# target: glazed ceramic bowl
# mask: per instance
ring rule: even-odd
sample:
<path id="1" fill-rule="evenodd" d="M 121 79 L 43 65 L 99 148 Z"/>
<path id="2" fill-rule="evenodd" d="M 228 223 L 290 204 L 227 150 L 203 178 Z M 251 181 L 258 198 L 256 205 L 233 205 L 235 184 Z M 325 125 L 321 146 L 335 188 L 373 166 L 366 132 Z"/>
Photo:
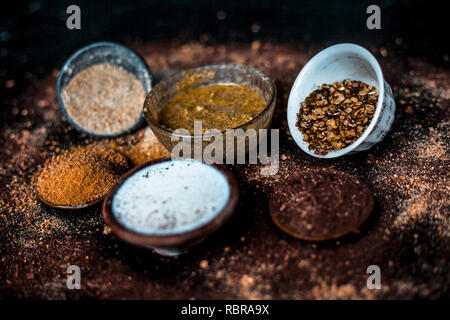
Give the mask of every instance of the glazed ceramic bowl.
<path id="1" fill-rule="evenodd" d="M 148 66 L 142 57 L 132 50 L 120 44 L 109 42 L 97 42 L 82 48 L 74 53 L 64 64 L 59 74 L 57 81 L 57 100 L 61 111 L 64 116 L 73 127 L 79 131 L 91 136 L 99 138 L 114 137 L 129 133 L 137 129 L 143 122 L 143 114 L 141 114 L 137 121 L 132 126 L 121 132 L 112 134 L 97 134 L 89 131 L 77 124 L 68 114 L 61 95 L 62 90 L 70 81 L 74 77 L 83 70 L 95 64 L 104 63 L 121 67 L 134 75 L 141 83 L 146 93 L 152 89 L 153 85 L 153 76 Z"/>
<path id="2" fill-rule="evenodd" d="M 392 90 L 383 77 L 383 73 L 377 60 L 367 49 L 355 44 L 345 43 L 332 46 L 318 53 L 304 66 L 294 83 L 289 96 L 287 111 L 287 116 L 290 133 L 297 144 L 302 150 L 312 156 L 320 158 L 334 158 L 366 150 L 382 140 L 390 129 L 394 120 L 395 106 Z M 374 115 L 368 127 L 358 139 L 343 149 L 321 153 L 309 150 L 307 142 L 303 141 L 304 135 L 296 126 L 297 117 L 301 104 L 309 94 L 320 87 L 323 83 L 330 84 L 347 79 L 361 81 L 373 86 L 379 91 L 379 97 Z"/>
<path id="3" fill-rule="evenodd" d="M 271 123 L 276 102 L 276 87 L 272 80 L 261 72 L 253 68 L 248 66 L 230 63 L 219 63 L 221 64 L 209 65 L 180 72 L 158 83 L 147 96 L 144 105 L 144 115 L 149 125 L 161 143 L 170 151 L 182 140 L 191 148 L 191 155 L 194 155 L 194 146 L 202 145 L 203 149 L 211 142 L 213 136 L 221 136 L 225 142 L 225 131 L 218 133 L 206 133 L 202 135 L 196 135 L 177 133 L 162 127 L 158 122 L 158 114 L 161 109 L 168 101 L 182 90 L 216 84 L 230 84 L 247 86 L 259 92 L 265 100 L 266 104 L 262 112 L 252 120 L 238 127 L 228 129 L 242 129 L 244 132 L 249 129 L 255 129 L 257 134 L 260 134 L 259 129 L 268 129 Z M 185 85 L 187 76 L 195 79 L 194 83 L 188 82 L 188 87 Z M 248 138 L 245 142 L 245 149 L 247 153 L 249 149 Z M 236 142 L 234 142 L 234 155 L 237 156 L 236 147 Z M 226 144 L 224 143 L 223 155 L 226 155 Z"/>
<path id="4" fill-rule="evenodd" d="M 141 173 L 143 169 L 153 166 L 157 166 L 165 162 L 180 161 L 196 161 L 194 160 L 173 160 L 169 157 L 166 157 L 148 162 L 129 171 L 111 188 L 104 201 L 103 206 L 103 217 L 105 222 L 111 229 L 113 233 L 123 240 L 135 245 L 153 249 L 159 254 L 171 256 L 178 255 L 186 252 L 193 246 L 201 242 L 218 229 L 225 223 L 232 214 L 237 204 L 239 191 L 237 183 L 234 177 L 222 167 L 215 165 L 210 165 L 202 163 L 210 169 L 215 170 L 214 174 L 218 173 L 222 184 L 224 179 L 229 191 L 224 205 L 219 211 L 197 225 L 190 226 L 182 231 L 159 233 L 153 231 L 149 233 L 126 225 L 117 218 L 117 211 L 114 211 L 114 199 L 121 187 L 132 177 Z M 170 183 L 174 183 L 169 181 L 167 187 L 172 188 Z M 180 215 L 184 208 L 180 208 Z M 185 168 L 190 171 L 190 166 Z M 176 183 L 181 179 L 179 176 Z M 146 210 L 152 210 L 147 207 Z"/>

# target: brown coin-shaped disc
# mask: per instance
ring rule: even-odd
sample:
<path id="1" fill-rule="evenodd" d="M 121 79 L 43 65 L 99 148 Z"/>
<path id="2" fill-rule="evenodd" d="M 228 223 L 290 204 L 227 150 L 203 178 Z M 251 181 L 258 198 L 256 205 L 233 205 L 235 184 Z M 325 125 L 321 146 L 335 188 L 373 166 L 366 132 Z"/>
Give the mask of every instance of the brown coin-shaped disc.
<path id="1" fill-rule="evenodd" d="M 126 158 L 121 154 L 111 149 L 99 146 L 94 146 L 82 147 L 80 146 L 74 149 L 53 157 L 47 162 L 37 178 L 36 185 L 36 192 L 39 199 L 46 204 L 53 207 L 61 209 L 81 209 L 102 201 L 111 187 L 115 184 L 122 174 L 128 170 L 128 163 Z"/>
<path id="2" fill-rule="evenodd" d="M 302 172 L 293 177 L 274 192 L 269 202 L 269 210 L 274 223 L 285 232 L 294 237 L 305 240 L 314 241 L 320 241 L 338 238 L 351 232 L 357 232 L 359 227 L 373 211 L 374 202 L 372 193 L 366 185 L 353 176 L 344 172 L 331 169 L 319 169 Z"/>

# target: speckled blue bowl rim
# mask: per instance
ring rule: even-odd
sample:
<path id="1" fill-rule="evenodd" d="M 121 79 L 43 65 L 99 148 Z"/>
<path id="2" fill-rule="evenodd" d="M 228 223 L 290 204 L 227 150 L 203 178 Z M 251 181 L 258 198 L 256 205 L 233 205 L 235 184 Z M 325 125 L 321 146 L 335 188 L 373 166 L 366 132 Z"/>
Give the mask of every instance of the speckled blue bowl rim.
<path id="1" fill-rule="evenodd" d="M 140 55 L 130 48 L 118 43 L 105 41 L 101 42 L 96 42 L 81 48 L 71 55 L 66 61 L 60 71 L 58 76 L 56 90 L 57 101 L 62 114 L 75 129 L 92 137 L 99 138 L 112 138 L 133 132 L 145 122 L 143 108 L 137 122 L 127 129 L 121 132 L 113 134 L 97 134 L 89 131 L 78 125 L 69 115 L 64 105 L 61 95 L 62 77 L 73 60 L 83 53 L 94 48 L 103 46 L 118 47 L 126 51 L 135 56 L 142 65 L 142 69 L 148 74 L 150 90 L 154 87 L 154 81 L 153 76 L 149 67 L 141 55 Z M 143 90 L 146 90 L 145 86 Z M 148 92 L 144 93 L 148 95 Z"/>

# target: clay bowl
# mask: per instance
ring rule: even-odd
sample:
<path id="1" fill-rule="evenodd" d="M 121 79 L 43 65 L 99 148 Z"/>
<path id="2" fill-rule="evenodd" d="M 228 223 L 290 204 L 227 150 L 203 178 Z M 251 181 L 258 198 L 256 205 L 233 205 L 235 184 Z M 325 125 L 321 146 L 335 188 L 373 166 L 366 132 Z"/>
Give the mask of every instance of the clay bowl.
<path id="1" fill-rule="evenodd" d="M 115 137 L 130 133 L 134 131 L 140 127 L 144 121 L 143 113 L 142 112 L 137 121 L 130 127 L 123 131 L 112 134 L 101 134 L 92 132 L 84 128 L 72 119 L 66 109 L 61 94 L 63 89 L 78 73 L 95 64 L 103 63 L 121 67 L 134 75 L 141 83 L 145 92 L 151 91 L 153 84 L 153 76 L 148 66 L 143 58 L 131 49 L 117 43 L 109 42 L 96 42 L 80 49 L 73 54 L 64 64 L 59 74 L 57 82 L 57 99 L 61 112 L 71 125 L 77 130 L 90 136 L 97 138 L 108 138 Z"/>
<path id="2" fill-rule="evenodd" d="M 233 175 L 219 166 L 204 164 L 213 168 L 223 175 L 229 188 L 229 195 L 226 203 L 222 210 L 217 213 L 207 222 L 194 227 L 186 232 L 163 234 L 150 234 L 137 232 L 126 227 L 118 221 L 113 212 L 113 199 L 118 191 L 126 181 L 136 173 L 143 169 L 163 162 L 167 162 L 173 160 L 169 157 L 156 159 L 134 168 L 121 177 L 117 183 L 111 188 L 104 201 L 102 210 L 104 221 L 111 229 L 113 233 L 126 242 L 139 246 L 154 249 L 158 254 L 169 256 L 173 256 L 185 253 L 193 246 L 201 242 L 218 229 L 226 222 L 233 212 L 237 204 L 239 191 L 237 183 Z"/>

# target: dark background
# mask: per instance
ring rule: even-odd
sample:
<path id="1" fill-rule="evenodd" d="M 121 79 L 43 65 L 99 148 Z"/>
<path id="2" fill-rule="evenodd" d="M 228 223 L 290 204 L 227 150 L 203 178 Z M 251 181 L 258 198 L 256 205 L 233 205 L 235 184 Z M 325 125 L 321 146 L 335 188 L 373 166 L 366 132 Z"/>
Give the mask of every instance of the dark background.
<path id="1" fill-rule="evenodd" d="M 177 41 L 181 43 L 194 39 L 209 43 L 250 42 L 257 39 L 269 41 L 293 43 L 300 46 L 309 44 L 328 45 L 340 42 L 355 42 L 364 45 L 377 45 L 388 48 L 397 41 L 402 41 L 402 48 L 408 56 L 421 56 L 435 64 L 448 66 L 448 13 L 442 2 L 420 1 L 348 1 L 311 1 L 292 0 L 286 1 L 260 0 L 242 1 L 212 1 L 198 0 L 192 1 L 170 0 L 136 1 L 114 1 L 100 0 L 76 1 L 36 0 L 32 1 L 15 1 L 9 6 L 2 4 L 0 15 L 0 90 L 2 99 L 0 120 L 7 119 L 8 100 L 18 95 L 27 84 L 27 71 L 39 77 L 62 65 L 69 56 L 80 47 L 95 41 L 106 40 L 124 42 L 139 40 Z M 81 30 L 67 30 L 66 25 L 66 9 L 72 3 L 81 7 Z M 366 9 L 372 3 L 381 7 L 381 30 L 367 30 L 366 25 Z M 6 88 L 5 81 L 13 79 L 15 83 L 14 88 Z"/>

